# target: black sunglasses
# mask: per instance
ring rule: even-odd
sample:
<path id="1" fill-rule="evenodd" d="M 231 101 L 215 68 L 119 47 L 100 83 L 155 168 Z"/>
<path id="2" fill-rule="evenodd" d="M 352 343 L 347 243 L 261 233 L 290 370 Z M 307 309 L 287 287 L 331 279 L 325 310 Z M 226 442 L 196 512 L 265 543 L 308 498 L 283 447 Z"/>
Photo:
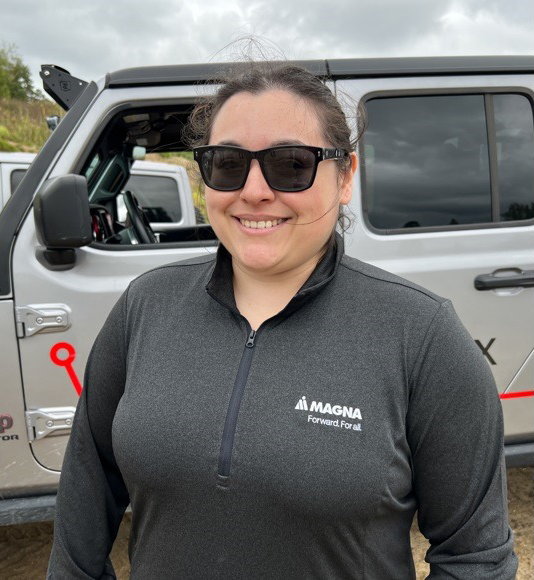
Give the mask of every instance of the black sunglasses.
<path id="1" fill-rule="evenodd" d="M 207 145 L 193 149 L 194 158 L 199 165 L 202 177 L 206 185 L 212 189 L 220 191 L 234 191 L 240 189 L 244 186 L 248 176 L 252 159 L 257 159 L 264 177 L 270 188 L 283 192 L 299 192 L 311 188 L 316 175 L 318 163 L 325 160 L 344 158 L 348 153 L 339 149 L 327 149 L 318 147 L 302 145 L 285 145 L 273 147 L 258 151 L 250 151 L 239 147 L 222 145 L 218 146 Z"/>

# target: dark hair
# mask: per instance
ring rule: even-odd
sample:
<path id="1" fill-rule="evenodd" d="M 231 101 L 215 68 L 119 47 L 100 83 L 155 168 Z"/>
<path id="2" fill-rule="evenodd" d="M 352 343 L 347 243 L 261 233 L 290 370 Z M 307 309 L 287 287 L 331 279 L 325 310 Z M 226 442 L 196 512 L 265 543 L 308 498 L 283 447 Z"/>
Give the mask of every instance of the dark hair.
<path id="1" fill-rule="evenodd" d="M 184 134 L 185 140 L 193 147 L 207 144 L 215 117 L 225 103 L 233 96 L 242 92 L 257 94 L 270 90 L 286 90 L 304 99 L 312 105 L 321 124 L 324 137 L 331 147 L 349 152 L 353 151 L 365 128 L 366 120 L 365 110 L 361 104 L 355 106 L 354 126 L 352 131 L 346 116 L 338 100 L 324 82 L 327 78 L 317 76 L 304 68 L 287 62 L 252 62 L 233 64 L 222 78 L 213 80 L 221 85 L 214 95 L 203 97 L 197 104 L 191 114 Z M 349 170 L 351 161 L 348 154 L 337 162 L 340 176 Z M 343 231 L 350 223 L 350 218 L 340 209 L 338 222 Z"/>

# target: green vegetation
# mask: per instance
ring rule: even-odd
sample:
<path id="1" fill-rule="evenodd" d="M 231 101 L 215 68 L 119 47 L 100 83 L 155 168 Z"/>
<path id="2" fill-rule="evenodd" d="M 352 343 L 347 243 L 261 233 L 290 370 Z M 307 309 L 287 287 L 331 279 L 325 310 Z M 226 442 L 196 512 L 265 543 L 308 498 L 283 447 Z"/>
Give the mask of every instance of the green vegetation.
<path id="1" fill-rule="evenodd" d="M 30 70 L 23 62 L 14 45 L 4 45 L 0 50 L 0 151 L 15 152 L 38 152 L 50 134 L 45 117 L 56 115 L 63 116 L 64 112 L 58 105 L 44 98 L 43 94 L 32 87 Z M 148 154 L 147 160 L 170 163 L 185 166 L 189 176 L 195 205 L 207 220 L 204 196 L 204 186 L 191 151 L 185 152 L 168 152 Z"/>
<path id="2" fill-rule="evenodd" d="M 32 85 L 29 67 L 24 64 L 14 45 L 4 45 L 0 49 L 0 151 L 18 151 L 35 152 L 40 149 L 50 134 L 46 121 L 46 116 L 61 115 L 62 111 L 58 106 L 44 98 L 42 93 L 36 90 Z"/>
<path id="3" fill-rule="evenodd" d="M 61 108 L 54 103 L 46 100 L 38 100 L 28 101 L 13 99 L 0 99 L 0 151 L 14 151 L 37 152 L 42 146 L 50 134 L 46 121 L 46 116 L 60 115 L 64 113 Z"/>
<path id="4" fill-rule="evenodd" d="M 169 159 L 174 159 L 172 158 L 180 157 L 185 159 L 189 161 L 193 161 L 193 152 L 191 151 L 183 151 L 179 152 L 166 152 L 160 153 L 161 159 L 165 161 Z"/>
<path id="5" fill-rule="evenodd" d="M 31 80 L 30 68 L 24 64 L 16 49 L 15 45 L 8 45 L 4 44 L 0 50 L 0 98 L 5 99 L 13 99 L 25 101 L 29 101 L 43 98 L 42 93 L 34 89 Z"/>

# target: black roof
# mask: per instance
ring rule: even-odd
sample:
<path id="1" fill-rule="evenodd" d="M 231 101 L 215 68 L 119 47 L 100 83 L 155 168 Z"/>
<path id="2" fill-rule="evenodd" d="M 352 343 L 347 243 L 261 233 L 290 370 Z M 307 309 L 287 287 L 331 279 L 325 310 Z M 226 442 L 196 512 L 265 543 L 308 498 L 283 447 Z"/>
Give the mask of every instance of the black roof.
<path id="1" fill-rule="evenodd" d="M 443 76 L 475 74 L 534 74 L 534 56 L 504 56 L 457 56 L 433 57 L 364 58 L 297 61 L 290 61 L 301 66 L 320 76 L 337 80 L 355 78 L 425 76 Z M 187 84 L 214 80 L 223 75 L 235 63 L 210 63 L 200 64 L 153 66 L 130 68 L 109 73 L 106 78 L 106 86 L 112 88 L 140 86 Z"/>

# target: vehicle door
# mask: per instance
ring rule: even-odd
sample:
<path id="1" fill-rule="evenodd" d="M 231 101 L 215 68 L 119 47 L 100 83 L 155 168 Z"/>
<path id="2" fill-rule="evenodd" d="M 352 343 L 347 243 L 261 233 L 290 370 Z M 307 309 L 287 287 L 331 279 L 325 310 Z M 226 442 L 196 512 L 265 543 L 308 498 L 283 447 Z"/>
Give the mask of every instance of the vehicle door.
<path id="1" fill-rule="evenodd" d="M 13 287 L 18 325 L 20 362 L 22 371 L 27 420 L 31 449 L 38 463 L 49 470 L 60 470 L 87 358 L 90 349 L 111 308 L 132 279 L 159 265 L 197 256 L 205 256 L 216 251 L 216 241 L 191 241 L 168 244 L 93 244 L 76 250 L 76 261 L 71 269 L 57 271 L 36 258 L 41 249 L 36 235 L 33 214 L 29 212 L 21 228 L 13 252 Z M 82 173 L 89 179 L 99 164 L 98 142 L 117 129 L 117 116 L 137 107 L 176 104 L 189 106 L 197 94 L 192 85 L 104 90 L 89 109 L 46 177 L 51 178 L 70 173 Z M 124 133 L 124 124 L 131 120 L 122 116 L 120 130 Z"/>
<path id="2" fill-rule="evenodd" d="M 347 253 L 406 278 L 450 299 L 464 324 L 482 351 L 494 375 L 505 413 L 505 431 L 508 442 L 529 440 L 533 437 L 534 319 L 534 183 L 533 76 L 505 75 L 358 79 L 337 82 L 337 90 L 365 103 L 369 125 L 359 146 L 360 170 L 351 208 L 357 225 L 347 239 Z"/>

